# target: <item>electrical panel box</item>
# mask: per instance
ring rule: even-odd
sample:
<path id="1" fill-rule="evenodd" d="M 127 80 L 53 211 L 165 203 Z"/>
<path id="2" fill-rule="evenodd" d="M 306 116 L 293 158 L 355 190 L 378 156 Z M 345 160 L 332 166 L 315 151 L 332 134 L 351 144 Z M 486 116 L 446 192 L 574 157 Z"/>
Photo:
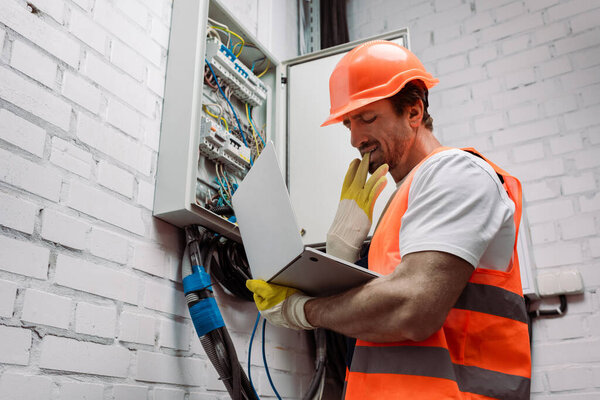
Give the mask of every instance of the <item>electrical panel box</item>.
<path id="1" fill-rule="evenodd" d="M 317 77 L 298 76 L 294 87 L 315 90 L 311 93 L 299 92 L 296 96 L 289 91 L 289 83 L 298 65 L 325 65 L 318 73 L 318 80 L 327 80 L 338 59 L 361 42 L 377 39 L 395 40 L 408 47 L 408 33 L 406 29 L 338 46 L 285 61 L 281 63 L 249 33 L 218 0 L 179 0 L 173 3 L 173 8 L 154 205 L 154 216 L 180 227 L 192 224 L 199 224 L 237 241 L 242 241 L 228 202 L 232 193 L 248 171 L 266 141 L 273 141 L 290 190 L 291 198 L 301 226 L 311 224 L 303 217 L 306 204 L 294 197 L 298 181 L 290 173 L 290 167 L 301 173 L 311 174 L 316 163 L 292 167 L 290 161 L 309 154 L 320 160 L 328 150 L 329 142 L 317 138 L 307 153 L 296 139 L 300 138 L 304 143 L 320 133 L 319 126 L 329 111 L 328 82 L 316 84 Z M 345 136 L 338 145 L 331 144 L 349 154 L 354 153 Z M 323 201 L 337 197 L 336 190 L 328 190 L 319 195 Z M 294 120 L 295 129 L 290 131 L 289 116 L 299 116 L 300 124 Z M 343 159 L 329 166 L 345 168 Z M 316 237 L 312 226 L 306 239 Z M 320 208 L 318 214 L 325 215 L 329 209 Z M 299 108 L 293 99 L 302 99 Z M 375 219 L 379 216 L 380 208 L 374 212 Z M 329 175 L 335 174 L 338 170 L 330 170 Z M 328 174 L 318 174 L 324 180 Z M 385 202 L 385 192 L 380 202 Z"/>
<path id="2" fill-rule="evenodd" d="M 154 215 L 180 227 L 192 224 L 199 224 L 240 242 L 239 234 L 231 206 L 231 196 L 268 140 L 283 144 L 274 134 L 277 123 L 275 93 L 280 65 L 276 58 L 237 22 L 218 0 L 178 0 L 173 3 L 172 27 L 170 39 L 154 207 Z"/>

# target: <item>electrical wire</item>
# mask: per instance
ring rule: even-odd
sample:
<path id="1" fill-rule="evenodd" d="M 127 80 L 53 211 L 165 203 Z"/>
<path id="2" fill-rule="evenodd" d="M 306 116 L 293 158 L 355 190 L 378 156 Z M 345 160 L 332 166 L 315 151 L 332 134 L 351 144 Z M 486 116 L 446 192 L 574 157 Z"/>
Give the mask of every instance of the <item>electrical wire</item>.
<path id="1" fill-rule="evenodd" d="M 262 64 L 266 61 L 266 57 L 262 57 L 253 61 L 252 65 L 251 66 L 251 71 L 254 72 L 254 69 L 257 62 L 260 61 L 260 64 Z"/>
<path id="2" fill-rule="evenodd" d="M 241 36 L 227 28 L 220 27 L 215 25 L 216 26 L 211 26 L 210 28 L 221 30 L 227 32 L 227 33 L 235 36 L 240 42 L 236 43 L 236 45 L 231 48 L 232 53 L 233 53 L 233 49 L 240 43 L 241 43 L 240 51 L 236 54 L 234 53 L 237 58 L 241 53 L 245 43 L 245 41 Z M 229 47 L 229 43 L 227 46 Z"/>
<path id="3" fill-rule="evenodd" d="M 263 319 L 262 334 L 262 356 L 264 365 L 268 379 L 269 383 L 275 394 L 278 399 L 279 400 L 281 400 L 281 397 L 275 387 L 271 377 L 266 357 L 265 344 L 266 318 L 264 321 Z"/>
<path id="4" fill-rule="evenodd" d="M 249 123 L 251 124 L 252 132 L 253 133 L 255 148 L 256 146 L 257 156 L 261 155 L 260 154 L 260 150 L 258 146 L 258 144 L 257 133 L 253 123 L 252 122 L 249 112 L 249 107 L 247 103 L 246 102 L 245 107 L 246 115 Z M 263 142 L 263 147 L 264 145 L 264 140 Z"/>
<path id="5" fill-rule="evenodd" d="M 253 129 L 261 140 L 261 141 L 263 145 L 263 149 L 266 145 L 265 142 L 260 133 L 254 124 L 252 116 L 252 108 L 249 109 L 249 114 L 248 118 L 250 122 Z"/>
<path id="6" fill-rule="evenodd" d="M 243 139 L 244 143 L 247 147 L 249 147 L 244 134 L 242 130 L 241 125 L 233 107 L 233 106 L 225 94 L 222 88 L 217 79 L 215 74 L 209 61 L 205 59 L 205 61 L 214 77 L 218 87 L 222 95 L 226 100 L 228 104 L 232 111 Z M 251 166 L 253 163 L 253 161 L 251 157 Z"/>
<path id="7" fill-rule="evenodd" d="M 229 131 L 229 128 L 227 122 L 225 118 L 221 116 L 219 116 L 209 111 L 207 105 L 203 106 L 203 109 L 206 113 L 219 121 L 223 122 L 224 126 L 227 131 Z"/>
<path id="8" fill-rule="evenodd" d="M 268 70 L 270 66 L 270 60 L 266 60 L 269 62 L 267 62 L 267 66 L 265 67 L 264 71 L 260 73 L 257 77 L 258 78 L 262 77 Z"/>
<path id="9" fill-rule="evenodd" d="M 222 175 L 222 171 L 223 170 L 219 171 L 219 168 L 223 168 L 221 164 L 217 163 L 215 166 L 216 175 L 217 181 L 219 185 L 219 192 L 223 200 L 228 206 L 232 207 L 230 200 L 232 198 L 232 194 L 227 185 L 223 182 L 225 179 Z"/>
<path id="10" fill-rule="evenodd" d="M 221 176 L 224 181 L 225 181 L 226 185 L 226 189 L 228 193 L 229 197 L 229 199 L 232 199 L 233 194 L 232 187 L 231 183 L 224 168 L 222 164 L 220 165 L 221 171 Z"/>
<path id="11" fill-rule="evenodd" d="M 248 353 L 248 376 L 250 383 L 251 386 L 258 399 L 258 395 L 253 384 L 251 373 L 251 354 L 253 342 L 255 335 L 261 316 L 260 311 L 259 313 L 258 311 L 256 320 L 253 329 L 250 339 Z"/>
<path id="12" fill-rule="evenodd" d="M 227 41 L 226 45 L 229 49 L 230 41 L 230 35 L 228 26 L 210 18 L 208 18 L 208 21 L 215 25 L 218 25 L 226 29 L 222 30 L 227 33 Z M 211 25 L 209 28 L 213 28 Z"/>

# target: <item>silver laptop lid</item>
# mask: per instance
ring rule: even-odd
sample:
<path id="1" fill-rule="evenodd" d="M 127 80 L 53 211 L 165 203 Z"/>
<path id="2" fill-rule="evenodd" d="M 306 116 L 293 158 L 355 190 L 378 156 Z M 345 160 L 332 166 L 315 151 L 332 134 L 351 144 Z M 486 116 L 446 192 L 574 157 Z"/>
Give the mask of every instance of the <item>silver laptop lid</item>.
<path id="1" fill-rule="evenodd" d="M 256 161 L 232 197 L 232 203 L 253 277 L 257 279 L 269 280 L 289 263 L 301 254 L 304 248 L 295 216 L 291 204 L 283 176 L 278 163 L 273 143 L 269 142 Z"/>

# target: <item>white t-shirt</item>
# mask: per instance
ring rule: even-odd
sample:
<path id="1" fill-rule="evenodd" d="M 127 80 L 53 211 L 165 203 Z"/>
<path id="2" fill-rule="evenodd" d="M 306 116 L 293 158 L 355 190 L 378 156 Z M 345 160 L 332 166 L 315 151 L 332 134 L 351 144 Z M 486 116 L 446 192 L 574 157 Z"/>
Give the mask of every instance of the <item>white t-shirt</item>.
<path id="1" fill-rule="evenodd" d="M 407 210 L 403 216 L 400 232 L 400 253 L 403 258 L 407 254 L 422 251 L 441 251 L 455 255 L 469 262 L 472 266 L 506 271 L 510 261 L 515 238 L 515 229 L 513 215 L 516 207 L 506 192 L 493 168 L 482 159 L 472 154 L 456 149 L 452 149 L 435 154 L 424 162 L 414 175 L 409 194 Z"/>

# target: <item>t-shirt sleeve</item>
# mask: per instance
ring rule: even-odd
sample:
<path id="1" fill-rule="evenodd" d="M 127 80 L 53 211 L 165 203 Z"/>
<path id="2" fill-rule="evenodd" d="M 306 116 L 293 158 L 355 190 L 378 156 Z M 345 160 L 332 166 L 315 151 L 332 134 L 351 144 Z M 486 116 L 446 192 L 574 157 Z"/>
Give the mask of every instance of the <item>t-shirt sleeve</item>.
<path id="1" fill-rule="evenodd" d="M 458 150 L 451 150 L 430 158 L 417 170 L 410 188 L 407 210 L 402 219 L 400 234 L 400 251 L 402 258 L 407 254 L 422 251 L 441 251 L 455 255 L 469 262 L 474 268 L 478 266 L 483 255 L 492 240 L 498 236 L 512 220 L 515 205 L 508 197 L 493 169 L 483 161 L 479 161 L 466 153 Z M 506 258 L 508 263 L 511 254 L 510 241 Z"/>

